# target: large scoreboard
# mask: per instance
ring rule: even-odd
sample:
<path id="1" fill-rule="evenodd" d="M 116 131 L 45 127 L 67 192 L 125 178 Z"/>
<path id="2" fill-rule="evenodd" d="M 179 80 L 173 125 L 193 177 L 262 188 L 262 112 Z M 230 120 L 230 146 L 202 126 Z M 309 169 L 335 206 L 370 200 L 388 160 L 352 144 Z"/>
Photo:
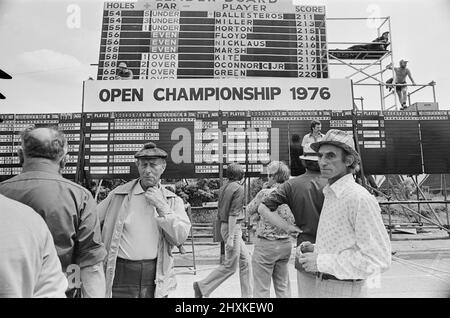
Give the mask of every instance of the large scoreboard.
<path id="1" fill-rule="evenodd" d="M 69 143 L 69 161 L 63 175 L 74 179 L 77 166 L 84 169 L 88 178 L 115 178 L 130 179 L 138 175 L 133 154 L 140 149 L 144 143 L 152 141 L 167 151 L 169 155 L 165 178 L 177 178 L 218 177 L 220 162 L 226 169 L 227 163 L 238 162 L 246 166 L 247 176 L 260 176 L 265 174 L 266 165 L 272 160 L 281 160 L 289 163 L 289 142 L 293 134 L 304 135 L 308 133 L 311 120 L 321 120 L 323 133 L 330 129 L 340 129 L 352 133 L 356 132 L 365 173 L 374 174 L 397 174 L 450 173 L 450 149 L 445 146 L 450 137 L 449 111 L 425 112 L 335 111 L 304 111 L 281 110 L 277 111 L 193 111 L 171 112 L 92 112 L 84 114 L 84 121 L 80 113 L 64 114 L 11 114 L 1 115 L 3 121 L 0 125 L 0 179 L 5 179 L 17 174 L 22 170 L 16 152 L 20 142 L 20 131 L 31 125 L 40 126 L 54 126 L 64 131 Z M 79 152 L 81 127 L 85 132 L 84 151 Z M 83 153 L 84 159 L 79 161 L 79 153 Z"/>
<path id="2" fill-rule="evenodd" d="M 198 0 L 159 0 L 155 1 L 120 2 L 108 2 L 104 4 L 98 74 L 97 80 L 114 80 L 117 74 L 117 65 L 124 61 L 133 73 L 133 79 L 253 77 L 293 77 L 328 78 L 325 6 L 293 5 L 293 1 L 283 0 L 216 0 L 212 1 Z"/>

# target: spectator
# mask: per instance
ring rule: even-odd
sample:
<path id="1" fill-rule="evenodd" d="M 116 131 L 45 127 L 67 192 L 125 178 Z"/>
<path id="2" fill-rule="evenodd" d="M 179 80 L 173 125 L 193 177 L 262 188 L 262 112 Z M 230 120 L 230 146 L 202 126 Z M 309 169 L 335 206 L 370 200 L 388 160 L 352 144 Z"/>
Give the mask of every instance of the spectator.
<path id="1" fill-rule="evenodd" d="M 386 88 L 390 91 L 395 88 L 401 106 L 400 110 L 404 110 L 408 107 L 406 105 L 407 97 L 407 92 L 406 77 L 408 76 L 414 86 L 415 82 L 412 77 L 410 70 L 406 66 L 408 61 L 402 59 L 399 63 L 399 67 L 394 67 L 395 79 L 391 78 L 386 81 Z M 390 65 L 386 68 L 392 69 L 392 65 Z"/>
<path id="2" fill-rule="evenodd" d="M 0 193 L 10 198 L 28 205 L 41 215 L 47 224 L 53 237 L 63 271 L 66 272 L 68 266 L 73 264 L 79 266 L 81 270 L 81 291 L 83 297 L 103 297 L 105 285 L 102 263 L 106 253 L 104 246 L 101 240 L 100 225 L 96 210 L 96 204 L 90 192 L 81 186 L 62 177 L 60 173 L 65 164 L 68 146 L 67 140 L 62 132 L 52 128 L 30 128 L 23 132 L 21 138 L 21 149 L 19 149 L 19 157 L 23 158 L 23 168 L 20 174 L 0 184 Z M 78 294 L 78 286 L 69 286 L 68 296 L 73 297 Z"/>
<path id="3" fill-rule="evenodd" d="M 243 187 L 240 183 L 244 176 L 244 168 L 240 165 L 236 163 L 228 165 L 227 172 L 228 181 L 220 188 L 218 206 L 218 216 L 221 223 L 220 230 L 225 243 L 226 250 L 224 263 L 217 268 L 204 279 L 193 284 L 195 298 L 201 298 L 209 295 L 226 280 L 234 274 L 239 263 L 241 293 L 243 298 L 250 298 L 253 293 L 252 273 L 250 255 L 242 238 L 241 222 L 244 220 L 244 191 Z"/>
<path id="4" fill-rule="evenodd" d="M 399 63 L 399 67 L 394 67 L 395 77 L 393 83 L 395 87 L 401 106 L 400 110 L 404 110 L 408 107 L 406 105 L 407 99 L 407 94 L 406 77 L 408 76 L 414 86 L 415 82 L 412 77 L 410 70 L 406 67 L 408 62 L 408 61 L 402 59 Z"/>
<path id="5" fill-rule="evenodd" d="M 360 158 L 355 149 L 355 145 L 352 136 L 341 130 L 332 129 L 328 131 L 321 142 L 313 143 L 310 147 L 318 152 L 321 175 L 329 180 L 323 191 L 325 197 L 319 223 L 315 245 L 307 242 L 301 244 L 308 245 L 307 251 L 298 258 L 299 262 L 307 272 L 316 273 L 316 297 L 343 297 L 367 297 L 366 279 L 374 275 L 378 275 L 390 267 L 391 261 L 391 248 L 389 239 L 381 217 L 381 211 L 377 201 L 368 191 L 356 183 L 353 178 L 354 169 L 360 162 Z"/>
<path id="6" fill-rule="evenodd" d="M 323 135 L 321 132 L 321 122 L 317 120 L 312 120 L 310 124 L 310 133 L 306 134 L 303 139 L 302 141 L 303 153 L 314 153 L 314 151 L 310 148 L 310 144 L 316 142 L 320 141 L 323 137 Z"/>
<path id="7" fill-rule="evenodd" d="M 128 68 L 126 63 L 124 62 L 120 62 L 118 67 L 116 76 L 115 77 L 116 80 L 128 80 L 133 79 L 133 72 Z"/>
<path id="8" fill-rule="evenodd" d="M 294 134 L 291 136 L 290 151 L 290 161 L 291 175 L 293 176 L 297 176 L 302 174 L 306 171 L 305 170 L 299 158 L 303 153 L 303 148 L 300 141 L 300 137 L 298 134 Z"/>
<path id="9" fill-rule="evenodd" d="M 257 237 L 252 258 L 252 263 L 254 286 L 254 292 L 253 296 L 256 298 L 269 298 L 272 279 L 277 298 L 291 298 L 288 264 L 291 255 L 292 245 L 291 237 L 288 233 L 266 221 L 264 216 L 258 214 L 258 207 L 261 202 L 282 184 L 289 179 L 290 175 L 288 166 L 282 162 L 277 161 L 273 161 L 267 166 L 268 180 L 268 189 L 262 189 L 252 201 L 247 206 L 247 212 L 251 215 L 256 215 L 258 220 L 256 232 Z M 287 204 L 282 204 L 276 209 L 276 213 L 287 222 L 293 225 L 295 221 L 291 211 Z"/>
<path id="10" fill-rule="evenodd" d="M 0 279 L 0 298 L 51 298 L 65 298 L 65 291 L 68 285 L 67 280 L 62 271 L 61 264 L 58 258 L 51 233 L 42 218 L 28 206 L 0 195 Z"/>
<path id="11" fill-rule="evenodd" d="M 378 37 L 371 42 L 373 43 L 367 44 L 362 44 L 354 45 L 348 48 L 347 50 L 354 51 L 385 51 L 390 44 L 389 41 L 389 32 L 385 32 L 379 37 Z"/>
<path id="12" fill-rule="evenodd" d="M 304 247 L 306 252 L 308 245 L 302 242 L 315 242 L 320 213 L 323 204 L 324 196 L 322 191 L 326 184 L 326 179 L 321 178 L 318 163 L 318 158 L 316 153 L 306 153 L 301 157 L 302 163 L 306 169 L 306 173 L 300 176 L 290 179 L 281 185 L 262 201 L 262 203 L 258 208 L 259 213 L 265 217 L 268 222 L 290 233 L 300 230 L 301 232 L 297 238 L 297 254 Z M 297 285 L 299 298 L 310 298 L 315 296 L 315 288 L 316 280 L 315 275 L 305 271 L 296 257 L 295 267 L 297 270 Z M 294 215 L 296 226 L 293 226 L 278 216 L 278 213 L 271 213 L 284 204 L 287 204 Z"/>
<path id="13" fill-rule="evenodd" d="M 187 239 L 191 225 L 181 198 L 161 186 L 160 180 L 166 166 L 167 153 L 151 142 L 144 145 L 142 149 L 135 154 L 136 162 L 140 177 L 112 190 L 107 198 L 99 204 L 99 215 L 102 226 L 102 236 L 106 246 L 108 254 L 105 264 L 106 272 L 106 297 L 121 298 L 158 298 L 167 297 L 170 291 L 176 288 L 172 251 L 173 247 L 181 245 Z"/>

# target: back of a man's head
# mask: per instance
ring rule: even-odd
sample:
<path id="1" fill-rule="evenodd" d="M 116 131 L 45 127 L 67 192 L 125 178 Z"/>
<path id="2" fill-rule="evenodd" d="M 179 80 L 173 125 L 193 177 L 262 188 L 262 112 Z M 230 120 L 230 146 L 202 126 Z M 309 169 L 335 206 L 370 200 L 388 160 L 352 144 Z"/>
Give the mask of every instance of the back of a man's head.
<path id="1" fill-rule="evenodd" d="M 25 158 L 45 158 L 57 162 L 67 153 L 67 140 L 62 132 L 53 128 L 34 128 L 23 131 L 21 136 L 22 142 L 22 150 Z"/>
<path id="2" fill-rule="evenodd" d="M 238 163 L 233 163 L 229 165 L 226 172 L 227 172 L 227 178 L 231 181 L 237 181 L 241 180 L 244 176 L 245 172 L 243 166 Z"/>

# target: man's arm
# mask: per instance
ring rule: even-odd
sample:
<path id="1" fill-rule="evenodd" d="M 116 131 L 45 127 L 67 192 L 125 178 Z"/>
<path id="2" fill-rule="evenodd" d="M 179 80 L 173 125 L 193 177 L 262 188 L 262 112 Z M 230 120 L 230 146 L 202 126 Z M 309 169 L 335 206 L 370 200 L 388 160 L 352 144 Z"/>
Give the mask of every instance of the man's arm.
<path id="1" fill-rule="evenodd" d="M 106 288 L 105 277 L 103 269 L 103 262 L 100 262 L 94 265 L 82 267 L 80 270 L 81 279 L 82 285 L 81 283 L 82 298 L 104 298 L 106 293 Z"/>
<path id="2" fill-rule="evenodd" d="M 307 138 L 308 140 L 309 133 L 305 135 L 302 140 L 301 146 L 304 148 L 308 143 Z"/>
<path id="3" fill-rule="evenodd" d="M 60 260 L 59 260 L 52 236 L 46 224 L 42 221 L 42 227 L 44 234 L 43 241 L 41 242 L 43 260 L 34 290 L 33 297 L 38 298 L 66 298 L 65 292 L 68 286 L 68 282 L 62 271 Z"/>
<path id="4" fill-rule="evenodd" d="M 184 243 L 188 237 L 191 226 L 191 223 L 185 209 L 183 201 L 180 197 L 174 197 L 174 203 L 172 208 L 163 195 L 162 190 L 155 187 L 152 187 L 146 190 L 145 196 L 148 202 L 154 206 L 158 215 L 156 219 L 158 225 L 163 231 L 168 242 L 173 245 L 178 246 Z"/>
<path id="5" fill-rule="evenodd" d="M 227 241 L 225 242 L 226 244 L 226 248 L 230 249 L 233 248 L 234 242 L 234 232 L 237 225 L 237 216 L 233 216 L 231 214 L 228 218 L 228 233 L 229 235 Z"/>
<path id="6" fill-rule="evenodd" d="M 133 79 L 133 73 L 132 71 L 128 69 L 126 73 L 128 74 L 122 79 L 124 79 L 128 80 Z"/>
<path id="7" fill-rule="evenodd" d="M 397 75 L 398 69 L 399 68 L 395 67 L 392 69 L 394 70 L 394 74 L 392 84 L 396 84 L 397 82 Z"/>
<path id="8" fill-rule="evenodd" d="M 297 227 L 288 223 L 276 213 L 274 213 L 279 206 L 283 204 L 287 204 L 291 209 L 290 202 L 290 197 L 291 187 L 290 183 L 286 182 L 270 193 L 262 202 L 258 207 L 258 211 L 260 215 L 265 217 L 266 221 L 290 234 L 301 233 L 301 230 Z"/>
<path id="9" fill-rule="evenodd" d="M 258 207 L 262 200 L 264 194 L 264 190 L 266 189 L 262 189 L 262 190 L 258 192 L 258 193 L 246 207 L 246 212 L 250 215 L 252 215 L 258 212 Z"/>
<path id="10" fill-rule="evenodd" d="M 258 208 L 258 213 L 259 211 L 260 215 L 264 216 L 265 220 L 275 226 L 283 230 L 289 234 L 294 234 L 303 232 L 296 226 L 291 224 L 290 224 L 286 221 L 280 216 L 276 213 L 271 212 L 270 210 L 265 204 L 261 203 Z"/>
<path id="11" fill-rule="evenodd" d="M 413 80 L 412 75 L 409 69 L 407 70 L 407 74 L 413 85 L 414 84 L 415 86 L 415 81 Z"/>
<path id="12" fill-rule="evenodd" d="M 85 194 L 84 205 L 80 214 L 80 221 L 76 236 L 77 248 L 75 252 L 75 262 L 80 268 L 82 291 L 84 297 L 105 297 L 105 280 L 102 263 L 107 253 L 101 238 L 100 223 L 97 213 L 97 207 L 91 193 Z"/>
<path id="13" fill-rule="evenodd" d="M 236 227 L 241 225 L 237 225 L 237 221 L 238 217 L 242 214 L 245 200 L 245 195 L 243 187 L 239 186 L 234 192 L 232 196 L 229 209 L 228 224 L 228 230 L 229 236 L 225 245 L 229 248 L 233 247 L 233 243 L 234 233 Z"/>

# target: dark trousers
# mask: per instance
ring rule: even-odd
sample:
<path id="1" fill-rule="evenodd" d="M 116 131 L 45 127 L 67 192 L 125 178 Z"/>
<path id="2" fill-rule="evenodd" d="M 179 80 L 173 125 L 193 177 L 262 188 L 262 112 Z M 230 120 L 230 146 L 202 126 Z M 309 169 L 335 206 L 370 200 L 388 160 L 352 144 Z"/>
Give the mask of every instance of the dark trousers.
<path id="1" fill-rule="evenodd" d="M 112 290 L 112 298 L 154 298 L 156 283 L 155 285 L 156 269 L 156 259 L 152 260 L 133 261 L 117 258 L 115 273 Z"/>

